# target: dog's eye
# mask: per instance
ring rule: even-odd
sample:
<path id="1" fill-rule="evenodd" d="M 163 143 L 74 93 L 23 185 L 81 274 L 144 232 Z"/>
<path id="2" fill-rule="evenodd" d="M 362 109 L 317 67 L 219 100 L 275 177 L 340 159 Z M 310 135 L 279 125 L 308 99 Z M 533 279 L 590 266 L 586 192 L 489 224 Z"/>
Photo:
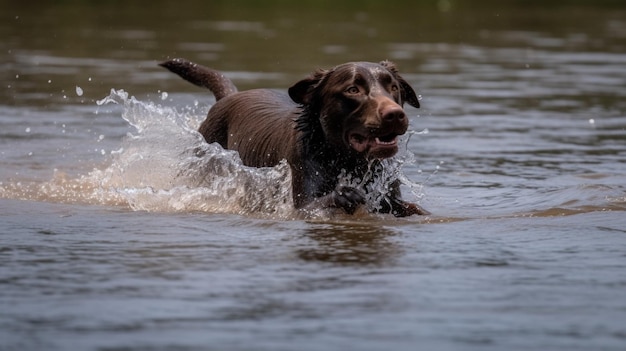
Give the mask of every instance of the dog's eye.
<path id="1" fill-rule="evenodd" d="M 346 89 L 346 93 L 351 94 L 359 94 L 360 91 L 358 87 L 354 86 L 352 86 Z"/>
<path id="2" fill-rule="evenodd" d="M 391 87 L 391 91 L 395 92 L 399 90 L 399 87 L 396 85 L 392 85 Z"/>

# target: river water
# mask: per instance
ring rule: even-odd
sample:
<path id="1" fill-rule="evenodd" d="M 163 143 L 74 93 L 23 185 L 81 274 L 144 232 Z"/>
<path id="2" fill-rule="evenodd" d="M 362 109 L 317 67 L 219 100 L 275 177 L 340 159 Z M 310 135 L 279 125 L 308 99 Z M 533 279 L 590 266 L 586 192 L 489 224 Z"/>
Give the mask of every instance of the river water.
<path id="1" fill-rule="evenodd" d="M 626 8 L 618 1 L 573 2 L 459 1 L 431 2 L 259 3 L 250 1 L 194 2 L 153 1 L 150 5 L 128 2 L 53 2 L 37 5 L 0 1 L 0 350 L 626 350 Z M 157 66 L 157 61 L 182 56 L 223 71 L 242 89 L 264 87 L 283 90 L 318 67 L 329 67 L 346 61 L 391 59 L 421 96 L 422 109 L 407 108 L 412 127 L 393 166 L 401 169 L 404 196 L 433 212 L 431 216 L 400 219 L 363 213 L 353 216 L 299 215 L 291 209 L 287 166 L 259 169 L 243 167 L 236 154 L 203 142 L 195 130 L 215 99 Z"/>

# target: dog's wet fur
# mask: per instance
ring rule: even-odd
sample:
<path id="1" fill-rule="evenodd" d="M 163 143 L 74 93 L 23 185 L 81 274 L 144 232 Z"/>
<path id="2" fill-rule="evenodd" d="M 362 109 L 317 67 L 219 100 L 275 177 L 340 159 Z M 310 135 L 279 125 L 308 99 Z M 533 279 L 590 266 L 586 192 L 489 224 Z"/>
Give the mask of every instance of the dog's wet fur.
<path id="1" fill-rule="evenodd" d="M 318 70 L 290 87 L 287 94 L 265 89 L 256 89 L 239 92 L 233 83 L 220 72 L 182 59 L 172 59 L 159 64 L 194 84 L 207 88 L 214 94 L 217 101 L 211 108 L 199 131 L 209 143 L 218 142 L 223 148 L 238 151 L 242 161 L 246 166 L 259 167 L 275 166 L 285 158 L 292 170 L 293 200 L 298 209 L 338 208 L 352 215 L 365 201 L 363 190 L 338 184 L 342 171 L 362 178 L 371 167 L 372 162 L 394 156 L 398 150 L 398 137 L 407 131 L 408 119 L 402 107 L 404 103 L 419 108 L 419 102 L 414 90 L 399 74 L 394 64 L 388 61 L 378 63 L 362 62 L 345 63 L 327 70 Z M 389 188 L 389 192 L 378 208 L 379 212 L 402 216 L 430 214 L 417 204 L 406 202 L 400 198 L 400 183 L 396 180 Z"/>

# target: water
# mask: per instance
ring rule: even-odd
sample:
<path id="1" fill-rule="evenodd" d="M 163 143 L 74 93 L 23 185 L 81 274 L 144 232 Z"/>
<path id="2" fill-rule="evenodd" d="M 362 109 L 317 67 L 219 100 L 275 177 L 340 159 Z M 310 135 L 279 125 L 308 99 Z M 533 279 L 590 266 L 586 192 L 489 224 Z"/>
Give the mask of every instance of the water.
<path id="1" fill-rule="evenodd" d="M 626 9 L 618 2 L 571 3 L 565 2 L 472 2 L 401 3 L 402 12 L 374 3 L 349 4 L 190 2 L 184 6 L 159 0 L 149 7 L 131 4 L 41 4 L 36 11 L 20 3 L 0 3 L 0 63 L 3 83 L 0 92 L 0 350 L 284 350 L 379 349 L 494 350 L 623 350 L 626 346 L 626 220 L 622 217 L 626 208 Z M 361 213 L 354 217 L 314 214 L 305 219 L 291 209 L 288 167 L 253 169 L 242 166 L 236 154 L 202 142 L 195 130 L 214 101 L 208 94 L 156 66 L 159 60 L 180 56 L 226 71 L 241 89 L 260 87 L 284 89 L 316 68 L 353 60 L 393 60 L 422 97 L 422 109 L 408 108 L 412 132 L 393 167 L 399 167 L 404 196 L 435 213 L 431 216 L 399 219 Z"/>

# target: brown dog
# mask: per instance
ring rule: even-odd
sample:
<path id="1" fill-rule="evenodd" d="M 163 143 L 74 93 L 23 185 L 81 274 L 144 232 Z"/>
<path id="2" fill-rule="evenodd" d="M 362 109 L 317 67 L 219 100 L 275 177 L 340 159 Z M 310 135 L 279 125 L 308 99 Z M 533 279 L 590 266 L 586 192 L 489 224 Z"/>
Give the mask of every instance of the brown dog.
<path id="1" fill-rule="evenodd" d="M 294 203 L 297 208 L 340 208 L 351 215 L 365 200 L 363 190 L 339 185 L 339 175 L 346 172 L 356 177 L 363 177 L 372 167 L 370 161 L 394 156 L 398 150 L 398 136 L 404 134 L 408 127 L 408 121 L 402 107 L 404 102 L 419 108 L 418 99 L 413 89 L 398 73 L 393 63 L 386 61 L 380 63 L 358 62 L 343 64 L 328 70 L 319 70 L 289 88 L 288 95 L 266 89 L 257 89 L 239 92 L 231 81 L 219 72 L 182 59 L 174 59 L 159 64 L 190 82 L 213 91 L 217 101 L 209 112 L 199 131 L 209 143 L 216 142 L 226 149 L 237 150 L 244 164 L 253 167 L 275 166 L 284 158 L 291 167 Z M 399 180 L 390 185 L 385 198 L 377 208 L 380 212 L 403 216 L 429 213 L 420 206 L 400 200 Z"/>

